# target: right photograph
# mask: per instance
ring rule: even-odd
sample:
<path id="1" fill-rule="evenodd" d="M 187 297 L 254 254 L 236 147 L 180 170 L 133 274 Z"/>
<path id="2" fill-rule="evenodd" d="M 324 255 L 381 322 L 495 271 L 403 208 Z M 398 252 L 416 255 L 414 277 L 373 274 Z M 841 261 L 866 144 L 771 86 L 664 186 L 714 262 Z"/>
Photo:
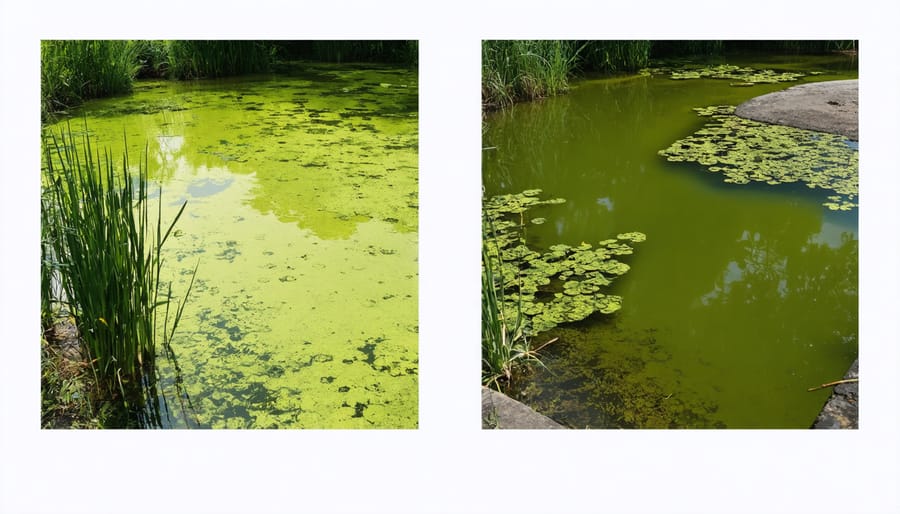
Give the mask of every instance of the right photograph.
<path id="1" fill-rule="evenodd" d="M 859 211 L 858 40 L 613 40 L 483 40 L 482 44 L 482 429 L 756 428 L 767 429 L 858 428 L 858 217 Z"/>

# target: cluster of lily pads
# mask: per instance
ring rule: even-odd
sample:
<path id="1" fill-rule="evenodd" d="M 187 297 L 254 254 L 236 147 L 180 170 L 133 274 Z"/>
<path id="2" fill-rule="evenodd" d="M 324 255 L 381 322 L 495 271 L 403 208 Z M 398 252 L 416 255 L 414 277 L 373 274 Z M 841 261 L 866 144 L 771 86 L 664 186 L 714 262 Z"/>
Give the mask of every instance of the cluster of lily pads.
<path id="1" fill-rule="evenodd" d="M 806 75 L 806 73 L 794 72 L 779 72 L 768 69 L 761 70 L 750 67 L 742 67 L 734 65 L 723 64 L 700 67 L 661 67 L 645 68 L 639 71 L 643 75 L 670 75 L 670 79 L 677 80 L 695 79 L 702 78 L 732 80 L 731 86 L 750 86 L 761 83 L 793 82 Z M 817 74 L 820 72 L 811 72 L 808 74 Z"/>
<path id="2" fill-rule="evenodd" d="M 847 143 L 846 137 L 745 119 L 734 115 L 735 106 L 711 106 L 693 109 L 701 116 L 711 118 L 704 128 L 660 151 L 660 155 L 673 162 L 698 162 L 712 172 L 721 172 L 728 183 L 745 184 L 751 182 L 762 182 L 772 185 L 801 182 L 811 188 L 819 188 L 833 192 L 823 204 L 831 210 L 850 210 L 857 206 L 858 186 L 858 151 Z"/>
<path id="3" fill-rule="evenodd" d="M 611 313 L 621 309 L 622 297 L 601 293 L 602 288 L 609 285 L 614 278 L 627 272 L 630 266 L 615 258 L 634 252 L 629 244 L 644 241 L 647 237 L 641 232 L 624 233 L 598 242 L 594 245 L 584 242 L 577 246 L 556 244 L 543 253 L 530 249 L 525 242 L 525 230 L 528 223 L 539 224 L 544 222 L 544 218 L 530 218 L 527 210 L 537 206 L 564 203 L 564 199 L 540 200 L 541 189 L 532 189 L 521 193 L 495 196 L 484 202 L 484 214 L 494 234 L 485 234 L 488 241 L 488 257 L 502 279 L 505 299 L 504 310 L 513 315 L 520 311 L 526 318 L 525 332 L 534 334 L 548 330 L 562 323 L 582 320 L 596 312 Z"/>

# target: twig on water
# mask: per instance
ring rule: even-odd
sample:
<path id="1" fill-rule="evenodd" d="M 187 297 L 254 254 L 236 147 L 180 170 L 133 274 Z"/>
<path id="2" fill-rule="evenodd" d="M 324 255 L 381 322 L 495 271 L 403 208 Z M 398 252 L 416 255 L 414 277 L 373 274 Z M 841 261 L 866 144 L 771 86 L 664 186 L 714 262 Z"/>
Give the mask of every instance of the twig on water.
<path id="1" fill-rule="evenodd" d="M 859 381 L 858 377 L 847 379 L 839 380 L 822 384 L 821 385 L 809 388 L 808 391 L 809 392 L 841 384 L 848 383 L 855 383 Z"/>

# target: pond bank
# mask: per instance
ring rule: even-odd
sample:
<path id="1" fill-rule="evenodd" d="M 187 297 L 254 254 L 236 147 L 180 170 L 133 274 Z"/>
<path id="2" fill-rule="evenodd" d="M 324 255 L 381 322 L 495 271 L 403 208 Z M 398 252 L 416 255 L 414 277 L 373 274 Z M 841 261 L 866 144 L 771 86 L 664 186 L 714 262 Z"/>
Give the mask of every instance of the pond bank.
<path id="1" fill-rule="evenodd" d="M 503 394 L 482 386 L 482 428 L 493 429 L 564 429 L 565 427 L 549 418 L 538 413 L 526 405 Z"/>
<path id="2" fill-rule="evenodd" d="M 858 79 L 821 82 L 799 85 L 785 90 L 767 94 L 753 98 L 739 105 L 734 112 L 738 116 L 763 122 L 842 135 L 855 141 L 859 140 L 858 119 Z"/>
<path id="3" fill-rule="evenodd" d="M 834 388 L 833 393 L 814 422 L 812 429 L 858 429 L 859 421 L 858 401 L 859 391 L 858 382 L 837 384 Z M 859 363 L 857 358 L 843 378 L 845 380 L 858 379 L 859 373 Z"/>

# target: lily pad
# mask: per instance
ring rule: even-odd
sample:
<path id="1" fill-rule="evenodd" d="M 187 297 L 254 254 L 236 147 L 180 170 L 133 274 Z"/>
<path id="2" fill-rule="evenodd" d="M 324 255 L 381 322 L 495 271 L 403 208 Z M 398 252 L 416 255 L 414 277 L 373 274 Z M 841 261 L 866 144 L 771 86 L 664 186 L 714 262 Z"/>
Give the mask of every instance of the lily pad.
<path id="1" fill-rule="evenodd" d="M 695 162 L 707 167 L 710 172 L 722 173 L 724 182 L 738 184 L 761 182 L 772 186 L 801 181 L 810 188 L 824 189 L 833 193 L 823 205 L 833 210 L 848 210 L 858 206 L 858 150 L 847 144 L 847 139 L 841 136 L 744 119 L 734 115 L 734 106 L 710 106 L 695 109 L 698 115 L 712 119 L 704 128 L 685 138 L 677 141 L 658 153 L 672 162 Z"/>
<path id="2" fill-rule="evenodd" d="M 632 254 L 633 250 L 629 243 L 643 242 L 647 237 L 641 232 L 627 232 L 612 238 L 601 240 L 595 245 L 585 241 L 575 246 L 557 243 L 542 253 L 529 248 L 525 243 L 523 221 L 529 209 L 563 203 L 564 199 L 539 200 L 540 190 L 529 190 L 519 194 L 495 196 L 485 201 L 483 214 L 493 233 L 485 235 L 489 243 L 487 257 L 493 259 L 492 268 L 501 271 L 505 300 L 504 309 L 509 317 L 521 312 L 526 318 L 526 332 L 534 334 L 548 330 L 560 324 L 582 320 L 597 312 L 609 314 L 622 308 L 621 297 L 602 294 L 602 288 L 609 286 L 614 278 L 630 270 L 628 265 L 616 259 L 615 256 Z M 544 218 L 532 218 L 533 223 Z"/>

